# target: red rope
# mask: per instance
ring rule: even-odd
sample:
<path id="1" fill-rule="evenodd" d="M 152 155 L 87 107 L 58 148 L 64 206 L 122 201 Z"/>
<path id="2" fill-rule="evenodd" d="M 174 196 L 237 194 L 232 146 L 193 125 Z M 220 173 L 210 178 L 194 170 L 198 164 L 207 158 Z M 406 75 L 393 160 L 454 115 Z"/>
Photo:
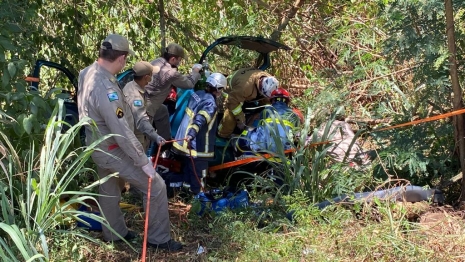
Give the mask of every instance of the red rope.
<path id="1" fill-rule="evenodd" d="M 149 214 L 150 200 L 151 188 L 152 178 L 149 177 L 148 181 L 148 185 L 147 200 L 145 212 L 146 212 L 144 230 L 144 237 L 142 253 L 142 262 L 146 262 L 146 254 L 148 238 L 148 226 Z M 159 146 L 158 149 L 154 163 L 154 169 L 156 169 L 157 164 L 159 156 L 161 150 L 161 146 Z M 173 142 L 186 140 L 187 139 L 182 139 L 180 140 L 173 140 L 165 141 L 165 144 L 169 143 L 173 143 Z M 191 158 L 192 160 L 192 155 Z M 194 171 L 195 173 L 195 168 Z"/>
<path id="2" fill-rule="evenodd" d="M 147 200 L 145 212 L 146 212 L 144 230 L 144 237 L 143 244 L 142 257 L 142 261 L 145 262 L 146 260 L 146 252 L 148 239 L 148 224 L 149 216 L 150 202 L 151 188 L 152 178 L 150 177 L 149 176 L 148 183 Z M 154 166 L 155 169 L 157 164 L 159 154 L 161 149 L 161 146 L 158 146 L 158 150 L 155 161 Z"/>

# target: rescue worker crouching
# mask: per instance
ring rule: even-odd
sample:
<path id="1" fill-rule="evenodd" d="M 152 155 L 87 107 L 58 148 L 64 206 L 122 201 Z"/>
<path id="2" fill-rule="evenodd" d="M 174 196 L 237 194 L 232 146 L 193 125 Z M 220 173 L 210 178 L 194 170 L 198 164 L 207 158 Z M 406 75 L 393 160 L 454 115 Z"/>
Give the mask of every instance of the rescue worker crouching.
<path id="1" fill-rule="evenodd" d="M 219 73 L 213 73 L 207 78 L 205 90 L 200 90 L 193 93 L 189 99 L 185 114 L 181 122 L 175 138 L 177 140 L 173 145 L 173 150 L 176 154 L 184 156 L 185 160 L 184 173 L 184 183 L 190 186 L 190 189 L 193 194 L 198 194 L 204 186 L 202 181 L 206 176 L 208 168 L 208 161 L 214 159 L 214 154 L 217 126 L 217 109 L 216 101 L 217 97 L 221 96 L 221 91 L 227 84 L 225 76 Z"/>
<path id="2" fill-rule="evenodd" d="M 270 97 L 272 92 L 278 87 L 279 83 L 277 79 L 266 72 L 255 68 L 244 68 L 236 71 L 233 75 L 230 82 L 230 86 L 224 91 L 227 95 L 225 102 L 225 110 L 224 115 L 218 128 L 218 136 L 224 138 L 229 138 L 234 131 L 235 127 L 242 131 L 245 127 L 245 121 L 246 123 L 245 115 L 242 109 L 243 103 Z"/>

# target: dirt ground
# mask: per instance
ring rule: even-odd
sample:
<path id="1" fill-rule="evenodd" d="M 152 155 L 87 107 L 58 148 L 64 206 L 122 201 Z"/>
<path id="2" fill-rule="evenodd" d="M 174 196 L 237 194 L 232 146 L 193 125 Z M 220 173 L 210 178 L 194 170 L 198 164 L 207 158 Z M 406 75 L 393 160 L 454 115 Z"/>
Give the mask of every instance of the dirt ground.
<path id="1" fill-rule="evenodd" d="M 194 236 L 191 232 L 187 218 L 190 208 L 190 206 L 178 201 L 176 202 L 170 202 L 169 209 L 172 226 L 172 237 L 178 241 L 180 241 L 184 244 L 183 251 L 171 253 L 161 250 L 157 250 L 147 246 L 147 254 L 146 261 L 201 261 L 204 254 L 196 255 L 199 248 L 199 234 L 198 230 Z M 139 233 L 139 237 L 130 242 L 136 251 L 132 250 L 126 243 L 120 242 L 116 242 L 112 245 L 110 244 L 100 247 L 96 244 L 88 250 L 86 256 L 88 261 L 141 261 L 143 237 L 144 214 L 140 208 L 136 209 L 126 210 L 126 222 L 129 228 L 134 231 Z M 102 232 L 88 232 L 93 238 L 102 239 Z"/>

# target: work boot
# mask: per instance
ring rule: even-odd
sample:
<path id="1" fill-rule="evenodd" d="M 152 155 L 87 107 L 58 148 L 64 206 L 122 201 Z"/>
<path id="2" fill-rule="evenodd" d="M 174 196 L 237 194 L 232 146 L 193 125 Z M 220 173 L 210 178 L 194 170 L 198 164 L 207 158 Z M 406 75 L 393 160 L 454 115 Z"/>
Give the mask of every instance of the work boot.
<path id="1" fill-rule="evenodd" d="M 178 251 L 182 249 L 182 244 L 179 242 L 178 242 L 171 239 L 165 243 L 161 244 L 156 244 L 148 243 L 148 245 L 154 248 L 159 249 L 163 249 L 172 252 Z"/>
<path id="2" fill-rule="evenodd" d="M 129 230 L 128 230 L 127 234 L 123 237 L 126 241 L 129 241 L 137 237 L 137 233 L 133 231 Z M 117 240 L 110 241 L 112 240 L 108 241 L 105 240 L 105 242 L 118 242 L 123 240 L 121 239 L 115 239 Z"/>

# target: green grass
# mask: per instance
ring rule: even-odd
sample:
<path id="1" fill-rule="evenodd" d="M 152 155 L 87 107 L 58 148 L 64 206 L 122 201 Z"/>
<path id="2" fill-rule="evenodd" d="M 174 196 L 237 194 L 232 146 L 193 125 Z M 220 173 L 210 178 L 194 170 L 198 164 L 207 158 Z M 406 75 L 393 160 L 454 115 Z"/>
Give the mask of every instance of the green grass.
<path id="1" fill-rule="evenodd" d="M 422 205 L 421 211 L 403 207 L 393 203 L 380 202 L 369 205 L 362 204 L 360 211 L 356 212 L 350 207 L 332 206 L 322 211 L 302 205 L 297 221 L 291 222 L 285 218 L 285 212 L 281 206 L 266 206 L 267 216 L 259 216 L 256 209 L 247 209 L 235 212 L 227 212 L 220 216 L 206 216 L 201 218 L 191 212 L 186 220 L 179 220 L 172 214 L 172 232 L 174 237 L 185 244 L 184 251 L 172 254 L 149 249 L 149 261 L 460 261 L 465 250 L 465 237 L 462 233 L 465 228 L 461 218 L 455 221 L 454 226 L 447 232 L 424 229 L 417 219 L 412 222 L 408 220 L 409 214 L 425 215 L 431 211 L 441 211 L 426 204 Z M 99 245 L 87 242 L 81 238 L 78 246 L 74 241 L 63 239 L 56 242 L 59 244 L 68 243 L 68 248 L 61 248 L 52 261 L 60 261 L 68 257 L 73 261 L 87 261 L 90 257 L 96 261 L 139 261 L 141 253 L 131 252 L 125 243 L 110 245 Z M 143 221 L 138 213 L 127 213 L 128 220 L 132 220 L 132 227 L 141 233 Z M 139 252 L 142 245 L 142 236 L 132 243 Z M 196 255 L 198 245 L 202 245 L 207 250 L 206 254 Z M 303 203 L 301 198 L 290 197 L 288 201 Z M 440 224 L 440 228 L 449 227 L 452 223 Z M 97 237 L 99 233 L 90 233 Z"/>
<path id="2" fill-rule="evenodd" d="M 417 223 L 408 222 L 404 217 L 392 220 L 388 218 L 388 214 L 382 215 L 378 222 L 368 216 L 357 218 L 353 211 L 340 207 L 319 213 L 309 207 L 296 223 L 292 224 L 288 221 L 277 219 L 267 228 L 258 228 L 256 223 L 249 217 L 244 220 L 239 220 L 233 215 L 214 220 L 215 230 L 210 233 L 220 239 L 225 243 L 209 254 L 209 261 L 225 260 L 230 261 L 375 261 L 448 261 L 457 260 L 460 253 L 446 251 L 452 249 L 464 251 L 465 245 L 463 241 L 464 237 L 459 231 L 453 235 L 429 235 L 424 231 L 420 231 Z M 366 212 L 370 213 L 381 208 L 367 207 Z M 405 229 L 405 224 L 410 224 L 410 229 Z M 458 225 L 463 231 L 463 224 Z"/>

